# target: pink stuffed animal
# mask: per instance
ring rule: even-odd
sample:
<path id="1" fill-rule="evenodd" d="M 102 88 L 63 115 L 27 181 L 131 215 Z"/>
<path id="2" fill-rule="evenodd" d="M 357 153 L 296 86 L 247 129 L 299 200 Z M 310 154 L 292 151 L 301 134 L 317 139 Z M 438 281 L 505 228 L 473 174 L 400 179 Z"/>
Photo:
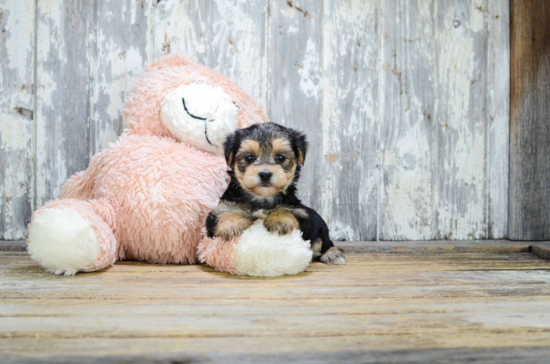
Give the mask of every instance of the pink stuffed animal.
<path id="1" fill-rule="evenodd" d="M 221 146 L 226 136 L 235 130 L 266 121 L 261 107 L 221 74 L 179 56 L 170 56 L 148 66 L 127 101 L 124 114 L 128 126 L 117 141 L 93 157 L 88 169 L 75 175 L 67 181 L 57 199 L 49 203 L 34 213 L 29 229 L 28 250 L 31 257 L 48 271 L 57 274 L 72 275 L 79 271 L 88 272 L 100 270 L 113 265 L 116 260 L 135 260 L 153 263 L 173 263 L 190 264 L 198 262 L 197 247 L 204 236 L 204 222 L 210 210 L 216 206 L 228 183 L 227 167 Z M 214 267 L 216 261 L 225 262 L 217 269 L 240 273 L 229 265 L 234 264 L 236 243 L 217 244 L 203 248 L 203 261 L 208 260 Z"/>

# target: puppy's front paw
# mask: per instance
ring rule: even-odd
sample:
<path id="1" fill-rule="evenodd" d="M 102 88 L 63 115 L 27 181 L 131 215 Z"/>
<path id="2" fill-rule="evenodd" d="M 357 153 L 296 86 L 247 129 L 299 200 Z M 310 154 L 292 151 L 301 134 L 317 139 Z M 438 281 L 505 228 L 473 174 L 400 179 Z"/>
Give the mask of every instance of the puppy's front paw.
<path id="1" fill-rule="evenodd" d="M 264 225 L 269 232 L 278 234 L 279 235 L 287 235 L 291 233 L 295 229 L 299 229 L 299 224 L 297 220 L 291 212 L 285 209 L 279 209 L 269 214 L 264 220 Z"/>
<path id="2" fill-rule="evenodd" d="M 323 263 L 331 265 L 342 265 L 346 263 L 346 260 L 342 252 L 337 247 L 333 247 L 328 250 L 320 257 L 320 261 Z"/>
<path id="3" fill-rule="evenodd" d="M 229 241 L 235 238 L 240 236 L 242 232 L 252 225 L 252 221 L 249 219 L 237 214 L 233 213 L 225 213 L 219 217 L 218 225 L 215 231 L 214 236 L 222 238 L 224 240 Z"/>

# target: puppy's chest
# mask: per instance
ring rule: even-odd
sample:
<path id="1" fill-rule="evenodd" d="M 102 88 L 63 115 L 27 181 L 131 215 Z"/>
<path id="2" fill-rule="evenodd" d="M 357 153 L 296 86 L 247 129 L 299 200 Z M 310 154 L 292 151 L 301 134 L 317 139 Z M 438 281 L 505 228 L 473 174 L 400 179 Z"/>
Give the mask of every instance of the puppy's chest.
<path id="1" fill-rule="evenodd" d="M 278 206 L 272 209 L 259 209 L 249 212 L 249 215 L 253 220 L 264 219 L 270 214 L 280 209 L 285 209 L 292 213 L 295 217 L 300 218 L 307 218 L 308 216 L 306 211 L 300 208 L 285 206 Z"/>
<path id="2" fill-rule="evenodd" d="M 272 212 L 276 210 L 274 209 L 259 209 L 251 212 L 250 213 L 251 217 L 255 220 L 260 219 L 264 219 Z"/>

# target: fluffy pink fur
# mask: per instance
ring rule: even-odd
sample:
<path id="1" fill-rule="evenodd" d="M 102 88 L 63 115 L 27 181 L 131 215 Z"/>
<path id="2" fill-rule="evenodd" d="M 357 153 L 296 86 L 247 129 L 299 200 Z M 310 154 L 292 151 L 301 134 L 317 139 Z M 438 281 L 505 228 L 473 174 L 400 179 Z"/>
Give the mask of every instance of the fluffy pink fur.
<path id="1" fill-rule="evenodd" d="M 197 262 L 197 246 L 204 236 L 203 229 L 207 215 L 218 203 L 228 184 L 227 166 L 223 157 L 204 152 L 182 143 L 174 137 L 162 122 L 160 116 L 162 101 L 168 92 L 182 84 L 187 84 L 200 79 L 213 86 L 221 86 L 239 107 L 238 122 L 241 128 L 266 121 L 260 106 L 222 75 L 201 65 L 191 63 L 187 58 L 180 56 L 170 56 L 148 65 L 144 74 L 136 83 L 133 91 L 126 102 L 124 115 L 128 125 L 124 132 L 115 143 L 93 157 L 88 169 L 75 175 L 66 182 L 57 200 L 50 203 L 34 214 L 39 214 L 43 209 L 60 207 L 66 205 L 76 210 L 85 218 L 92 222 L 101 247 L 101 255 L 93 270 L 98 270 L 113 264 L 115 260 L 127 259 L 158 263 L 184 263 L 189 264 Z M 229 272 L 232 264 L 229 245 L 215 244 L 201 251 L 208 251 L 211 256 L 210 260 Z"/>
<path id="2" fill-rule="evenodd" d="M 223 272 L 227 272 L 233 274 L 237 274 L 237 271 L 235 267 L 235 250 L 236 242 L 234 241 L 229 242 L 225 241 L 220 238 L 211 239 L 207 237 L 205 237 L 198 247 L 198 253 L 199 261 L 207 264 L 213 267 L 218 271 Z"/>

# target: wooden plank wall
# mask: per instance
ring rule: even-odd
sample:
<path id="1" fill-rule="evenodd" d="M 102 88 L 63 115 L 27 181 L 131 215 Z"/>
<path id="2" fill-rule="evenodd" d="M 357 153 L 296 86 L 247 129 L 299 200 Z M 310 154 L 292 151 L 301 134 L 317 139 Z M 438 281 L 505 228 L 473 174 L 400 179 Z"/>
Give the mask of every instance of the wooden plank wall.
<path id="1" fill-rule="evenodd" d="M 510 5 L 515 20 L 511 24 L 511 75 L 512 85 L 511 89 L 510 170 L 510 210 L 509 233 L 511 239 L 540 240 L 550 240 L 550 67 L 550 3 L 544 1 L 528 0 L 513 0 Z"/>
<path id="2" fill-rule="evenodd" d="M 183 53 L 224 73 L 264 105 L 270 120 L 306 131 L 311 143 L 300 185 L 301 197 L 327 219 L 335 239 L 356 240 L 494 239 L 507 237 L 508 216 L 509 0 L 402 0 L 398 1 L 330 0 L 245 0 L 207 2 L 196 0 L 26 0 L 17 2 L 2 0 L 0 58 L 2 93 L 0 144 L 1 202 L 0 239 L 22 239 L 32 211 L 56 196 L 66 178 L 87 166 L 92 155 L 109 144 L 123 130 L 122 102 L 146 62 L 166 54 Z"/>

